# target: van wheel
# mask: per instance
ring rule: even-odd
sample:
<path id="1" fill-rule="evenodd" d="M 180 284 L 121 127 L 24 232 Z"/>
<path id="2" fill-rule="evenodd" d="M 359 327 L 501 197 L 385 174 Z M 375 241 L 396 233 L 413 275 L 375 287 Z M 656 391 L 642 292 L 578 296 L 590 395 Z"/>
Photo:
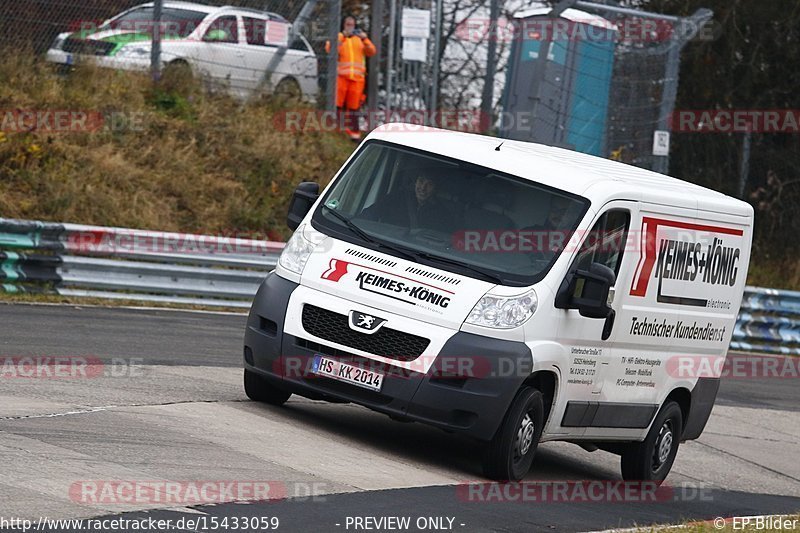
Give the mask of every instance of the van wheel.
<path id="1" fill-rule="evenodd" d="M 678 404 L 672 401 L 668 401 L 662 407 L 655 419 L 644 441 L 630 444 L 623 452 L 621 456 L 621 467 L 623 479 L 627 481 L 652 481 L 661 484 L 667 476 L 672 466 L 678 451 L 682 429 L 682 413 Z"/>
<path id="2" fill-rule="evenodd" d="M 530 387 L 524 387 L 518 392 L 497 432 L 486 448 L 483 461 L 484 474 L 489 478 L 501 481 L 519 481 L 527 474 L 531 467 L 543 428 L 544 414 L 543 396 L 540 391 Z"/>
<path id="3" fill-rule="evenodd" d="M 257 374 L 245 368 L 244 373 L 244 389 L 246 394 L 251 400 L 255 401 L 279 406 L 284 404 L 290 397 L 291 393 L 279 389 Z"/>

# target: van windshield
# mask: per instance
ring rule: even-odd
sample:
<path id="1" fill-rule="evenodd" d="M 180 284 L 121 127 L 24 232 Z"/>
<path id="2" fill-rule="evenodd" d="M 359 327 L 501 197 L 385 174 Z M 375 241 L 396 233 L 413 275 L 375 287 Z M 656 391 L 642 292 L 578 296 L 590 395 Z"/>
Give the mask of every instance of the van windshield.
<path id="1" fill-rule="evenodd" d="M 487 168 L 379 141 L 370 141 L 362 147 L 333 186 L 329 188 L 312 219 L 312 225 L 318 230 L 346 241 L 445 270 L 509 286 L 526 286 L 537 282 L 545 276 L 565 246 L 589 206 L 589 201 L 579 196 Z"/>

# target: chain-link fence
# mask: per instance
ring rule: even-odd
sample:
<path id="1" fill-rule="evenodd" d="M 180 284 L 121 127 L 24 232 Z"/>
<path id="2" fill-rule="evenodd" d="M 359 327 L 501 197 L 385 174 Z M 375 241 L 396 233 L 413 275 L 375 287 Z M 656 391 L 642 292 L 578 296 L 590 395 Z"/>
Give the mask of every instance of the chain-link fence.
<path id="1" fill-rule="evenodd" d="M 331 2 L 308 0 L 236 0 L 193 3 L 163 1 L 144 4 L 135 0 L 21 0 L 3 4 L 0 20 L 0 44 L 10 51 L 16 48 L 29 49 L 56 64 L 71 67 L 90 56 L 101 66 L 125 69 L 176 69 L 188 65 L 213 86 L 225 88 L 236 96 L 247 97 L 261 93 L 274 93 L 323 104 L 329 92 L 329 56 L 325 51 L 325 42 L 340 22 L 329 17 Z"/>

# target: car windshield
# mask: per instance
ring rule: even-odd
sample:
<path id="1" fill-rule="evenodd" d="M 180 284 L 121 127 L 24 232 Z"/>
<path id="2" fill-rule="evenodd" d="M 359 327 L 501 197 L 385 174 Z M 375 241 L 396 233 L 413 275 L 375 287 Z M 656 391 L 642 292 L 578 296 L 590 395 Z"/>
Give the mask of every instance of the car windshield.
<path id="1" fill-rule="evenodd" d="M 535 283 L 544 277 L 568 241 L 590 204 L 585 198 L 487 168 L 379 141 L 372 141 L 365 144 L 327 193 L 312 219 L 312 224 L 319 230 L 354 243 L 450 271 L 511 286 L 525 286 Z"/>
<path id="2" fill-rule="evenodd" d="M 169 8 L 163 8 L 161 19 L 161 33 L 166 38 L 184 38 L 191 34 L 200 24 L 207 15 L 207 13 L 192 10 Z M 142 34 L 153 35 L 154 19 L 154 7 L 144 7 L 132 10 L 105 24 L 100 30 L 124 30 Z"/>

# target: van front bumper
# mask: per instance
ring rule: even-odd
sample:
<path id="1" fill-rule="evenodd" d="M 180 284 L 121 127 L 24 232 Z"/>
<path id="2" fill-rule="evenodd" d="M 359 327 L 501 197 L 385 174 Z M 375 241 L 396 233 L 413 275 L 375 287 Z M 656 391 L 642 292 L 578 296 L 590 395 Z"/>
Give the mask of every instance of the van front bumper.
<path id="1" fill-rule="evenodd" d="M 314 357 L 319 354 L 373 369 L 380 363 L 358 355 L 332 351 L 329 347 L 283 332 L 289 298 L 298 285 L 271 273 L 262 284 L 254 300 L 247 323 L 244 346 L 244 366 L 265 378 L 275 387 L 309 398 L 340 402 L 352 402 L 401 420 L 418 421 L 450 431 L 458 431 L 481 440 L 488 440 L 493 437 L 518 389 L 532 371 L 531 351 L 524 343 L 500 340 L 462 332 L 453 332 L 426 373 L 417 372 L 384 365 L 385 371 L 381 391 L 377 392 L 317 375 L 310 371 Z"/>

